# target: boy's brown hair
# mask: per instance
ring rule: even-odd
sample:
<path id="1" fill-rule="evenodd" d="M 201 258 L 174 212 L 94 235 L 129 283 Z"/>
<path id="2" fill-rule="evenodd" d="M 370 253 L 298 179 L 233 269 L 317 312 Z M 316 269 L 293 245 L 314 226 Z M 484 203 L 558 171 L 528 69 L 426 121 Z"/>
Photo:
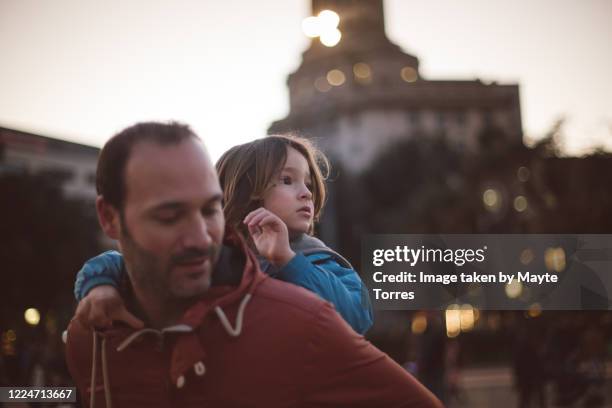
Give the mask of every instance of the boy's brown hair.
<path id="1" fill-rule="evenodd" d="M 263 197 L 285 164 L 287 156 L 287 148 L 292 147 L 304 156 L 308 164 L 310 172 L 312 185 L 312 196 L 314 207 L 313 224 L 319 219 L 326 197 L 325 181 L 329 172 L 329 163 L 325 155 L 312 144 L 308 139 L 293 135 L 273 135 L 233 147 L 223 154 L 216 165 L 221 187 L 223 191 L 223 202 L 226 225 L 248 238 L 248 231 L 243 221 L 247 214 L 263 205 Z M 308 232 L 313 233 L 314 225 L 311 225 Z"/>

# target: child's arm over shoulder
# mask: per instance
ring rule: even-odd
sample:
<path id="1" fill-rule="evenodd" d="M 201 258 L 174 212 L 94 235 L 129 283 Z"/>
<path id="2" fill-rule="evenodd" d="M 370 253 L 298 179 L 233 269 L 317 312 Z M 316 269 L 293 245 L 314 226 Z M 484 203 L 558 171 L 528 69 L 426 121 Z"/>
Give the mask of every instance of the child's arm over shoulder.
<path id="1" fill-rule="evenodd" d="M 368 291 L 355 270 L 343 267 L 335 261 L 332 255 L 324 253 L 315 253 L 305 256 L 299 253 L 279 270 L 275 276 L 281 280 L 301 286 L 317 294 L 334 305 L 337 311 L 356 332 L 363 334 L 370 328 L 373 322 L 372 309 Z"/>
<path id="2" fill-rule="evenodd" d="M 74 290 L 75 298 L 79 301 L 83 299 L 92 288 L 102 285 L 110 285 L 116 288 L 120 287 L 120 283 L 123 276 L 123 260 L 122 256 L 119 252 L 110 250 L 103 253 L 95 257 L 88 260 L 77 274 Z"/>
<path id="3" fill-rule="evenodd" d="M 120 253 L 116 251 L 108 251 L 87 261 L 77 275 L 74 292 L 79 303 L 75 313 L 75 319 L 85 327 L 109 328 L 113 325 L 113 321 L 121 321 L 136 329 L 142 328 L 144 323 L 127 310 L 119 291 L 120 283 L 123 279 L 124 269 L 123 259 Z"/>

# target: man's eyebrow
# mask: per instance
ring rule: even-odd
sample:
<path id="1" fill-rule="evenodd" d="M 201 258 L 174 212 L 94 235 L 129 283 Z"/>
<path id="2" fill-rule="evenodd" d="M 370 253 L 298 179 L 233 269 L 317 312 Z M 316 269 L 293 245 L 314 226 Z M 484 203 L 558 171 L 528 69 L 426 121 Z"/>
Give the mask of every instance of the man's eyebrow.
<path id="1" fill-rule="evenodd" d="M 168 202 L 164 202 L 156 205 L 152 207 L 149 211 L 152 212 L 167 210 L 177 210 L 182 208 L 186 205 L 185 204 L 177 201 L 172 201 Z"/>
<path id="2" fill-rule="evenodd" d="M 150 210 L 150 212 L 154 212 L 168 210 L 179 210 L 185 207 L 187 205 L 183 202 L 177 201 L 170 201 L 166 202 L 163 202 L 154 206 Z M 205 202 L 203 206 L 206 206 L 214 204 L 218 202 L 222 202 L 223 197 L 221 193 L 217 193 L 211 197 Z"/>
<path id="3" fill-rule="evenodd" d="M 209 206 L 207 205 L 215 204 L 218 202 L 222 202 L 223 198 L 223 195 L 220 193 L 218 193 L 214 195 L 205 202 L 204 206 Z"/>

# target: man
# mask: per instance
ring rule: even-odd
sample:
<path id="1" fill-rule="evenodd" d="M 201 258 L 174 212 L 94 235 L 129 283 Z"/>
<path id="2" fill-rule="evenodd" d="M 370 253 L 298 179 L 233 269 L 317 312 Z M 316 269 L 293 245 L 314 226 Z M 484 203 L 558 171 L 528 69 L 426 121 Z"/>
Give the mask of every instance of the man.
<path id="1" fill-rule="evenodd" d="M 435 397 L 394 362 L 351 329 L 327 302 L 299 287 L 266 277 L 259 269 L 257 259 L 241 238 L 230 230 L 225 238 L 220 188 L 213 166 L 201 142 L 189 128 L 179 124 L 141 123 L 124 130 L 110 140 L 102 150 L 98 164 L 96 208 L 102 229 L 110 238 L 117 239 L 124 258 L 128 277 L 122 294 L 130 313 L 145 322 L 146 328 L 135 330 L 126 326 L 116 325 L 104 331 L 92 331 L 77 320 L 72 321 L 68 331 L 67 358 L 69 368 L 84 401 L 91 405 L 122 407 L 241 407 L 254 406 L 277 407 L 353 406 L 374 407 L 441 407 Z"/>

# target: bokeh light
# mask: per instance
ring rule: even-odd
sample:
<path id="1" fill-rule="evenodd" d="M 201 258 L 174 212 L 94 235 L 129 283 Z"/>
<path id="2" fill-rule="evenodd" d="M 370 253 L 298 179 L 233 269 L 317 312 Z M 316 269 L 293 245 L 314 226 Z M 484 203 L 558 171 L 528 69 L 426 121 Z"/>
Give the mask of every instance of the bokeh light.
<path id="1" fill-rule="evenodd" d="M 512 299 L 518 298 L 522 293 L 523 291 L 523 286 L 521 282 L 516 279 L 514 279 L 511 283 L 507 283 L 505 286 L 505 292 L 508 297 Z"/>
<path id="2" fill-rule="evenodd" d="M 322 44 L 328 47 L 333 47 L 339 43 L 342 35 L 338 27 L 340 20 L 339 14 L 331 10 L 322 10 L 316 17 L 312 16 L 305 18 L 302 22 L 302 29 L 305 35 L 311 38 L 319 37 Z"/>
<path id="3" fill-rule="evenodd" d="M 445 316 L 447 336 L 451 338 L 457 337 L 460 333 L 461 327 L 461 312 L 457 304 L 452 304 L 447 307 L 445 312 Z"/>
<path id="4" fill-rule="evenodd" d="M 327 80 L 331 86 L 340 86 L 345 83 L 345 79 L 346 79 L 344 74 L 341 70 L 337 69 L 333 69 L 328 72 L 326 76 Z"/>
<path id="5" fill-rule="evenodd" d="M 519 195 L 514 200 L 514 207 L 517 212 L 523 212 L 527 209 L 528 205 L 528 203 L 526 197 Z"/>
<path id="6" fill-rule="evenodd" d="M 527 265 L 531 263 L 535 257 L 535 255 L 532 249 L 528 248 L 522 251 L 520 255 L 520 261 L 523 265 Z"/>
<path id="7" fill-rule="evenodd" d="M 416 70 L 412 67 L 407 66 L 402 68 L 400 72 L 401 78 L 405 81 L 410 83 L 414 82 L 418 79 L 418 75 Z"/>
<path id="8" fill-rule="evenodd" d="M 484 191 L 482 199 L 486 209 L 490 211 L 498 211 L 501 207 L 501 194 L 497 190 L 493 189 L 488 189 Z"/>
<path id="9" fill-rule="evenodd" d="M 461 306 L 460 315 L 460 330 L 466 332 L 471 331 L 474 327 L 476 316 L 473 307 L 469 304 L 465 304 Z"/>
<path id="10" fill-rule="evenodd" d="M 411 326 L 411 330 L 413 334 L 420 334 L 424 333 L 427 328 L 427 319 L 425 314 L 421 312 L 415 314 L 412 320 Z"/>
<path id="11" fill-rule="evenodd" d="M 353 73 L 356 80 L 361 83 L 367 83 L 371 82 L 372 71 L 369 65 L 360 61 L 359 63 L 354 64 L 353 69 Z"/>
<path id="12" fill-rule="evenodd" d="M 322 33 L 320 37 L 320 40 L 322 44 L 328 47 L 332 47 L 336 45 L 340 42 L 341 38 L 341 32 L 337 29 L 333 29 L 331 30 L 327 30 Z"/>
<path id="13" fill-rule="evenodd" d="M 560 272 L 564 270 L 566 266 L 566 257 L 564 249 L 559 247 L 560 248 L 547 248 L 544 254 L 545 262 L 546 267 L 549 271 Z"/>
<path id="14" fill-rule="evenodd" d="M 335 12 L 331 10 L 326 9 L 321 11 L 317 16 L 319 21 L 320 26 L 324 29 L 331 28 L 337 28 L 340 21 L 339 15 Z"/>
<path id="15" fill-rule="evenodd" d="M 542 313 L 542 309 L 540 304 L 538 303 L 533 303 L 529 308 L 527 312 L 528 317 L 533 318 L 539 317 Z"/>
<path id="16" fill-rule="evenodd" d="M 523 166 L 521 166 L 517 171 L 517 178 L 522 182 L 527 182 L 530 176 L 530 171 L 527 167 Z"/>
<path id="17" fill-rule="evenodd" d="M 34 308 L 28 308 L 24 313 L 24 318 L 27 324 L 34 326 L 38 325 L 40 321 L 40 314 L 38 310 Z"/>

